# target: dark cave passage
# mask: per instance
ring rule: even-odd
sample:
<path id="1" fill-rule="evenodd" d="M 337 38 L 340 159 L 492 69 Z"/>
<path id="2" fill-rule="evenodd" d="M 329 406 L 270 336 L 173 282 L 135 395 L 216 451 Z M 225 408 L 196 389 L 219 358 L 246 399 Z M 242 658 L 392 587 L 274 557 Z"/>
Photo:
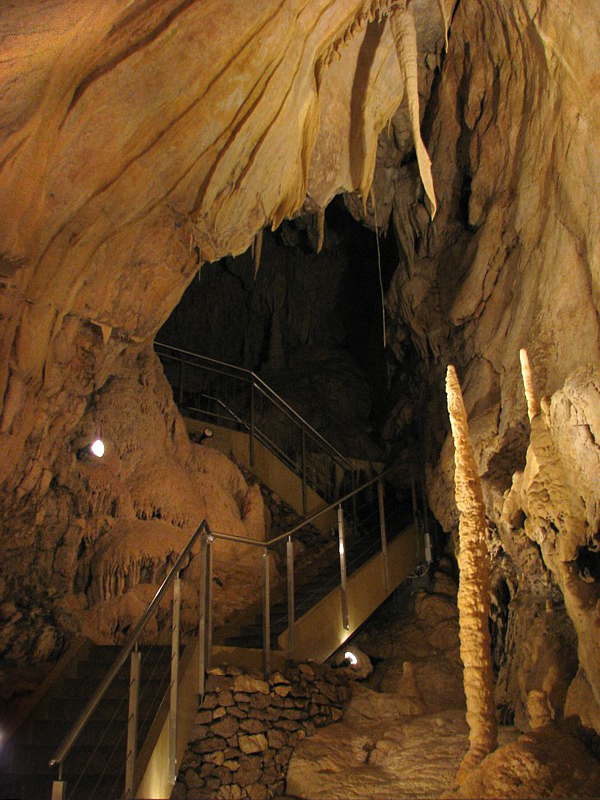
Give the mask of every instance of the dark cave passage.
<path id="1" fill-rule="evenodd" d="M 391 435 L 388 419 L 398 405 L 413 405 L 409 393 L 414 391 L 413 373 L 418 367 L 418 356 L 409 343 L 406 348 L 406 359 L 400 365 L 389 349 L 384 348 L 382 302 L 400 258 L 394 233 L 379 237 L 379 249 L 375 233 L 353 219 L 340 196 L 327 207 L 323 250 L 317 255 L 316 217 L 306 216 L 283 222 L 277 232 L 264 231 L 260 266 L 256 272 L 251 252 L 203 265 L 156 338 L 159 341 L 255 371 L 304 416 L 317 430 L 348 455 L 378 460 L 385 456 Z M 414 439 L 412 417 L 409 413 L 410 438 Z"/>

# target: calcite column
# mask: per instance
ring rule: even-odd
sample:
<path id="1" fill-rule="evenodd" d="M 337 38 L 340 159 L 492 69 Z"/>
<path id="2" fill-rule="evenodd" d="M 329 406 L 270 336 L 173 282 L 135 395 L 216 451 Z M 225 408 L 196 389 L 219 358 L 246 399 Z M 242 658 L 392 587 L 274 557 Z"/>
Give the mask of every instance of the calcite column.
<path id="1" fill-rule="evenodd" d="M 455 497 L 460 516 L 459 523 L 459 550 L 458 555 L 459 577 L 458 603 L 460 634 L 460 652 L 464 667 L 464 687 L 467 709 L 467 722 L 469 726 L 469 749 L 460 766 L 456 779 L 459 784 L 469 771 L 497 747 L 497 726 L 493 693 L 494 684 L 492 668 L 491 645 L 488 622 L 490 608 L 489 591 L 489 569 L 485 539 L 486 519 L 481 486 L 468 433 L 468 422 L 461 391 L 455 369 L 450 365 L 447 371 L 446 382 L 447 402 L 455 448 Z"/>

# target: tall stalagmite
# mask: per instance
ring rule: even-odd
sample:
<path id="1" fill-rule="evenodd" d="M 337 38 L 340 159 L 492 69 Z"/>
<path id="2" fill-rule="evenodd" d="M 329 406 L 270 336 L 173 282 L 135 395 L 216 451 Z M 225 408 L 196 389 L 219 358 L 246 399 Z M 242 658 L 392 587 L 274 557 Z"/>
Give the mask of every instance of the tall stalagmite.
<path id="1" fill-rule="evenodd" d="M 481 486 L 468 433 L 468 423 L 459 382 L 454 367 L 449 365 L 446 377 L 447 402 L 455 448 L 455 497 L 460 516 L 458 561 L 460 577 L 457 601 L 460 627 L 460 652 L 464 667 L 464 688 L 466 699 L 470 746 L 457 773 L 457 782 L 461 782 L 469 771 L 497 747 L 497 727 L 493 691 L 494 687 L 488 621 L 490 604 L 489 597 L 489 571 L 485 538 L 486 519 Z"/>

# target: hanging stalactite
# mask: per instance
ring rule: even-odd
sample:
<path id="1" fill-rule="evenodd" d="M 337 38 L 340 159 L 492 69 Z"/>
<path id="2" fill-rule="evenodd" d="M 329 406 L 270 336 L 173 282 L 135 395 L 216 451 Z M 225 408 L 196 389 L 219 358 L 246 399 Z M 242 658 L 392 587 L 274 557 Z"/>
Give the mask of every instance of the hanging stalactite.
<path id="1" fill-rule="evenodd" d="M 325 215 L 325 209 L 319 209 L 317 213 L 318 235 L 317 249 L 316 251 L 318 255 L 321 251 L 324 243 Z"/>
<path id="2" fill-rule="evenodd" d="M 254 278 L 255 280 L 260 266 L 261 254 L 262 250 L 263 232 L 262 227 L 258 233 L 257 233 L 253 242 L 252 249 L 252 254 L 254 262 Z"/>
<path id="3" fill-rule="evenodd" d="M 397 9 L 389 15 L 391 28 L 406 94 L 413 136 L 420 175 L 428 198 L 431 204 L 430 211 L 432 220 L 437 210 L 437 206 L 431 169 L 431 161 L 422 139 L 420 131 L 420 118 L 418 90 L 417 44 L 416 29 L 412 9 L 408 5 Z"/>
<path id="4" fill-rule="evenodd" d="M 540 413 L 540 405 L 535 395 L 532 370 L 526 349 L 521 349 L 519 355 L 527 405 L 529 419 L 530 423 L 536 415 Z"/>

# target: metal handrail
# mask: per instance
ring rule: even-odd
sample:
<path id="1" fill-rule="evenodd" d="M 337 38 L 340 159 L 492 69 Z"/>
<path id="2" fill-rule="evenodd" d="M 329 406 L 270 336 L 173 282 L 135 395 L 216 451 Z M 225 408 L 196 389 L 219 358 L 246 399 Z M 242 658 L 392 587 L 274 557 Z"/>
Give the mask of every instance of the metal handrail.
<path id="1" fill-rule="evenodd" d="M 336 500 L 317 510 L 287 531 L 268 541 L 268 546 L 271 547 L 279 542 L 292 536 L 305 526 L 310 523 L 315 519 L 339 506 L 344 502 L 361 492 L 369 486 L 379 481 L 398 467 L 398 464 L 394 464 L 373 478 Z M 217 533 L 212 535 L 218 536 Z"/>
<path id="2" fill-rule="evenodd" d="M 207 522 L 203 519 L 193 535 L 159 588 L 151 602 L 120 651 L 108 672 L 59 746 L 49 762 L 51 767 L 61 766 L 72 748 L 81 732 L 106 692 L 108 688 L 136 645 L 144 628 L 157 609 L 167 590 L 181 569 L 195 542 L 202 533 L 212 535 Z"/>
<path id="3" fill-rule="evenodd" d="M 399 465 L 395 464 L 379 474 L 374 478 L 367 481 L 340 498 L 322 507 L 285 532 L 267 542 L 236 536 L 215 531 L 211 531 L 211 535 L 215 538 L 238 543 L 270 549 L 283 540 L 292 537 L 304 527 L 309 524 L 317 518 L 339 506 L 342 503 L 351 498 L 392 472 Z"/>
<path id="4" fill-rule="evenodd" d="M 280 410 L 286 411 L 289 417 L 306 430 L 340 460 L 348 470 L 356 469 L 351 461 L 341 453 L 321 434 L 261 378 L 251 370 L 234 365 L 160 342 L 155 341 L 153 345 L 184 355 L 229 369 L 244 375 L 247 381 L 255 383 L 265 396 L 280 406 Z M 191 361 L 187 363 L 193 366 L 201 366 Z"/>

